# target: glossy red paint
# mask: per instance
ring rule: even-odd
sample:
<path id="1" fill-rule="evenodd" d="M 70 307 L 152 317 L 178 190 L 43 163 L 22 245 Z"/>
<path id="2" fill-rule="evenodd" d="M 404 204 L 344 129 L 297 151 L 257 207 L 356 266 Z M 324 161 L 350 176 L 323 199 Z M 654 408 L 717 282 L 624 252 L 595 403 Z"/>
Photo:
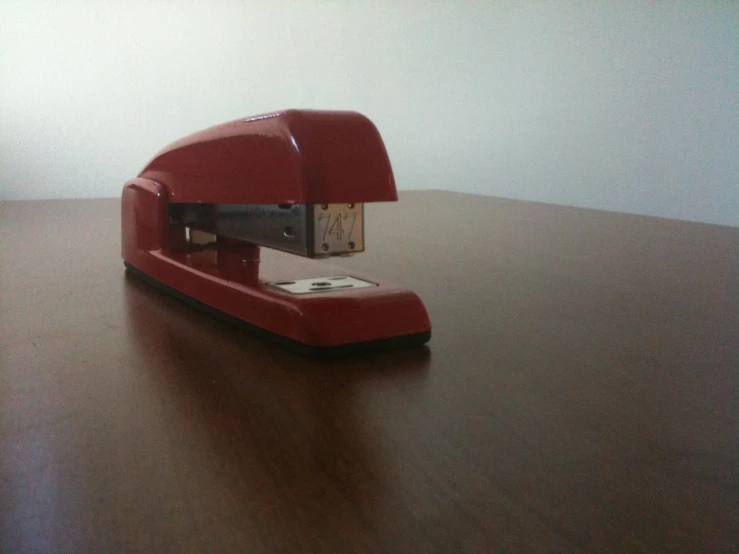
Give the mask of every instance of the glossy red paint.
<path id="1" fill-rule="evenodd" d="M 378 130 L 368 118 L 356 112 L 297 110 L 288 110 L 230 122 L 207 129 L 179 140 L 160 151 L 147 165 L 139 176 L 160 183 L 167 190 L 169 201 L 189 203 L 326 203 L 396 201 L 397 194 L 389 158 Z"/>
<path id="2" fill-rule="evenodd" d="M 374 126 L 360 114 L 337 112 L 287 112 L 219 126 L 176 142 L 157 156 L 140 176 L 126 183 L 121 196 L 122 252 L 124 262 L 162 284 L 219 311 L 267 331 L 309 347 L 332 347 L 430 333 L 430 322 L 425 308 L 417 295 L 402 287 L 288 254 L 266 251 L 265 264 L 260 263 L 259 247 L 239 241 L 221 239 L 207 247 L 191 245 L 185 239 L 184 228 L 169 224 L 167 208 L 171 201 L 220 203 L 361 202 L 397 199 L 395 185 L 385 149 Z M 265 283 L 275 281 L 285 281 L 330 275 L 353 275 L 379 284 L 375 287 L 295 296 Z M 285 147 L 292 137 L 298 144 L 301 152 Z"/>

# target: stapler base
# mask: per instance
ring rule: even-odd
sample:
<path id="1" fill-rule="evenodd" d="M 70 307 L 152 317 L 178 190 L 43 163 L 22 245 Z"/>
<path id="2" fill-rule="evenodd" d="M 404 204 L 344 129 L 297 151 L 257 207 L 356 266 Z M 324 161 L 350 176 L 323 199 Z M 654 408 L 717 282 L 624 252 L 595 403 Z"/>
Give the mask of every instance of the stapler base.
<path id="1" fill-rule="evenodd" d="M 307 344 L 256 325 L 213 307 L 181 292 L 174 288 L 151 277 L 127 262 L 124 263 L 127 273 L 187 304 L 213 317 L 236 327 L 255 337 L 262 339 L 312 359 L 324 360 L 421 346 L 429 341 L 431 336 L 431 330 L 397 336 L 392 336 L 352 343 L 332 345 L 317 345 Z"/>

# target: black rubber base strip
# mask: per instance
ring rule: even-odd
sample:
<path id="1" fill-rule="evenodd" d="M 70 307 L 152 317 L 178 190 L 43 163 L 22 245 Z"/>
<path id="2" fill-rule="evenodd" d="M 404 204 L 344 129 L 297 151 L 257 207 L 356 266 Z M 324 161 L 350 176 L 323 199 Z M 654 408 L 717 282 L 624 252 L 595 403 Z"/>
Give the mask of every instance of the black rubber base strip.
<path id="1" fill-rule="evenodd" d="M 198 309 L 213 317 L 231 324 L 248 333 L 310 358 L 317 359 L 331 359 L 419 346 L 428 342 L 431 336 L 431 331 L 413 334 L 385 338 L 369 341 L 329 346 L 318 346 L 306 344 L 270 331 L 225 313 L 215 308 L 186 295 L 140 271 L 129 263 L 123 262 L 129 272 L 145 282 L 193 307 Z"/>

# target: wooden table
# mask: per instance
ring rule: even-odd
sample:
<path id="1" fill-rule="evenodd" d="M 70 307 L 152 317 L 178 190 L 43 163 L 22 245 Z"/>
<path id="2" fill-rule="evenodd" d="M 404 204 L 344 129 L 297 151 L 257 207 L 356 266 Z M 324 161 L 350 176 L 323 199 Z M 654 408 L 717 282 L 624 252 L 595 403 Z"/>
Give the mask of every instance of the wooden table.
<path id="1" fill-rule="evenodd" d="M 739 229 L 443 192 L 402 193 L 400 203 L 367 206 L 367 254 L 332 263 L 404 284 L 421 295 L 433 321 L 433 337 L 426 348 L 327 363 L 314 362 L 266 344 L 178 303 L 125 274 L 119 251 L 119 203 L 116 199 L 0 203 L 0 546 L 1 552 L 735 552 L 739 541 Z"/>

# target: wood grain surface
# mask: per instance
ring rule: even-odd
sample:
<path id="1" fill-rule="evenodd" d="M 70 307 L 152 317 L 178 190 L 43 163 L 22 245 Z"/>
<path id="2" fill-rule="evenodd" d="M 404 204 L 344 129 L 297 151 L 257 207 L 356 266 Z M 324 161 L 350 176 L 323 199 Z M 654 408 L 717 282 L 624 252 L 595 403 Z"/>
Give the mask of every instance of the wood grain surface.
<path id="1" fill-rule="evenodd" d="M 0 202 L 0 552 L 507 552 L 737 552 L 739 530 L 739 229 L 442 192 L 404 192 L 399 203 L 367 206 L 366 254 L 332 263 L 396 282 L 419 292 L 430 313 L 434 335 L 426 348 L 325 363 L 311 361 L 254 339 L 185 306 L 125 274 L 120 254 L 118 200 Z M 263 252 L 263 263 L 283 254 Z"/>

